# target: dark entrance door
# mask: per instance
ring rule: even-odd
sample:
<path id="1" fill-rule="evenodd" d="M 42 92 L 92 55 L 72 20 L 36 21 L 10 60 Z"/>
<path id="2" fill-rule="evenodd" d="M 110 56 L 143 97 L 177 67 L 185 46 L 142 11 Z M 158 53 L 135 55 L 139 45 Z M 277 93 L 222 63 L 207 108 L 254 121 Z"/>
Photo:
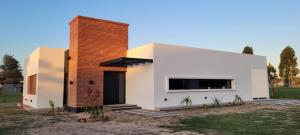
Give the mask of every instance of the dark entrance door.
<path id="1" fill-rule="evenodd" d="M 105 71 L 104 74 L 104 97 L 103 95 L 104 101 L 104 105 L 113 104 L 124 104 L 125 102 L 125 72 L 119 72 L 109 71 Z"/>
<path id="2" fill-rule="evenodd" d="M 68 92 L 68 73 L 65 73 L 64 76 L 64 88 L 63 101 L 63 105 L 66 106 L 67 106 Z"/>

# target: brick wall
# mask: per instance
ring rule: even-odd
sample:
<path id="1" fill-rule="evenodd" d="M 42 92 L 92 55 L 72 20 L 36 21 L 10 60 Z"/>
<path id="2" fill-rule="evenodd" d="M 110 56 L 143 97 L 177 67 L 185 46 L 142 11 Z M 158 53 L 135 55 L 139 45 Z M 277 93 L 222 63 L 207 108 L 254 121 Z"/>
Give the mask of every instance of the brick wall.
<path id="1" fill-rule="evenodd" d="M 69 72 L 68 79 L 69 77 L 68 90 L 68 107 L 81 107 L 87 105 L 87 90 L 90 86 L 93 90 L 98 90 L 100 94 L 99 105 L 103 105 L 103 71 L 126 71 L 126 68 L 114 67 L 103 67 L 99 66 L 99 63 L 112 59 L 120 57 L 125 57 L 128 46 L 128 24 L 98 19 L 80 16 L 76 16 L 70 23 L 70 47 L 69 54 L 71 58 L 69 61 Z M 88 83 L 91 81 L 95 82 L 92 84 Z M 70 84 L 71 81 L 74 84 Z"/>

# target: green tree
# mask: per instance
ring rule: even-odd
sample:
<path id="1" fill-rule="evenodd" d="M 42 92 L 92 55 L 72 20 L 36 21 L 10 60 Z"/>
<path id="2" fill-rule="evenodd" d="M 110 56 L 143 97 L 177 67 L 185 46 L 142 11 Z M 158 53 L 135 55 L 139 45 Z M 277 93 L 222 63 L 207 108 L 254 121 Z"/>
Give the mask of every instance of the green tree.
<path id="1" fill-rule="evenodd" d="M 11 55 L 5 54 L 2 61 L 2 65 L 0 66 L 2 77 L 2 83 L 9 83 L 16 84 L 20 82 L 23 79 L 22 72 L 19 62 Z"/>
<path id="2" fill-rule="evenodd" d="M 244 49 L 242 53 L 247 54 L 253 55 L 254 53 L 254 51 L 252 47 L 248 46 L 244 47 Z"/>
<path id="3" fill-rule="evenodd" d="M 289 46 L 288 46 L 281 52 L 280 57 L 279 72 L 279 76 L 284 79 L 283 80 L 285 85 L 286 86 L 288 87 L 293 85 L 293 77 L 294 79 L 299 72 L 299 69 L 297 68 L 298 64 L 297 62 L 297 58 L 295 54 L 295 52 L 293 48 Z"/>
<path id="4" fill-rule="evenodd" d="M 278 76 L 276 72 L 277 72 L 274 66 L 269 63 L 267 67 L 268 79 L 269 84 L 271 89 L 272 89 L 272 97 L 274 98 L 275 93 L 274 89 L 274 85 L 276 84 L 278 80 Z"/>

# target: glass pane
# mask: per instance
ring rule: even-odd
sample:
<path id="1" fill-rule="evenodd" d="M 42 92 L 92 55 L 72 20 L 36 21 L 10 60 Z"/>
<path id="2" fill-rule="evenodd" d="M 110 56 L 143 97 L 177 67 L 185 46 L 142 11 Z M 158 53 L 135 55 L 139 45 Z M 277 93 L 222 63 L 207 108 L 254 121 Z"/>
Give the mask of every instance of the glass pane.
<path id="1" fill-rule="evenodd" d="M 198 89 L 229 89 L 233 88 L 231 86 L 232 79 L 182 79 L 170 78 L 169 81 L 169 89 L 172 90 L 181 90 Z"/>

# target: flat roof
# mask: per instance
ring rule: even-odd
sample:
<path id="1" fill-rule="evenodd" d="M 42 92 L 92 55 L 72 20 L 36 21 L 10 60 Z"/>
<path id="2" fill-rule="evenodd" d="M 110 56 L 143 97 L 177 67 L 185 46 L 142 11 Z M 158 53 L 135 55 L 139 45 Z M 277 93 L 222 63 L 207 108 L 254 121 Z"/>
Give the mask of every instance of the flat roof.
<path id="1" fill-rule="evenodd" d="M 86 16 L 82 16 L 78 15 L 79 16 L 75 16 L 69 23 L 70 24 L 76 20 L 77 19 L 83 19 L 97 21 L 109 23 L 120 25 L 130 26 L 129 25 L 129 24 L 121 22 L 114 21 L 102 19 L 94 18 Z"/>

